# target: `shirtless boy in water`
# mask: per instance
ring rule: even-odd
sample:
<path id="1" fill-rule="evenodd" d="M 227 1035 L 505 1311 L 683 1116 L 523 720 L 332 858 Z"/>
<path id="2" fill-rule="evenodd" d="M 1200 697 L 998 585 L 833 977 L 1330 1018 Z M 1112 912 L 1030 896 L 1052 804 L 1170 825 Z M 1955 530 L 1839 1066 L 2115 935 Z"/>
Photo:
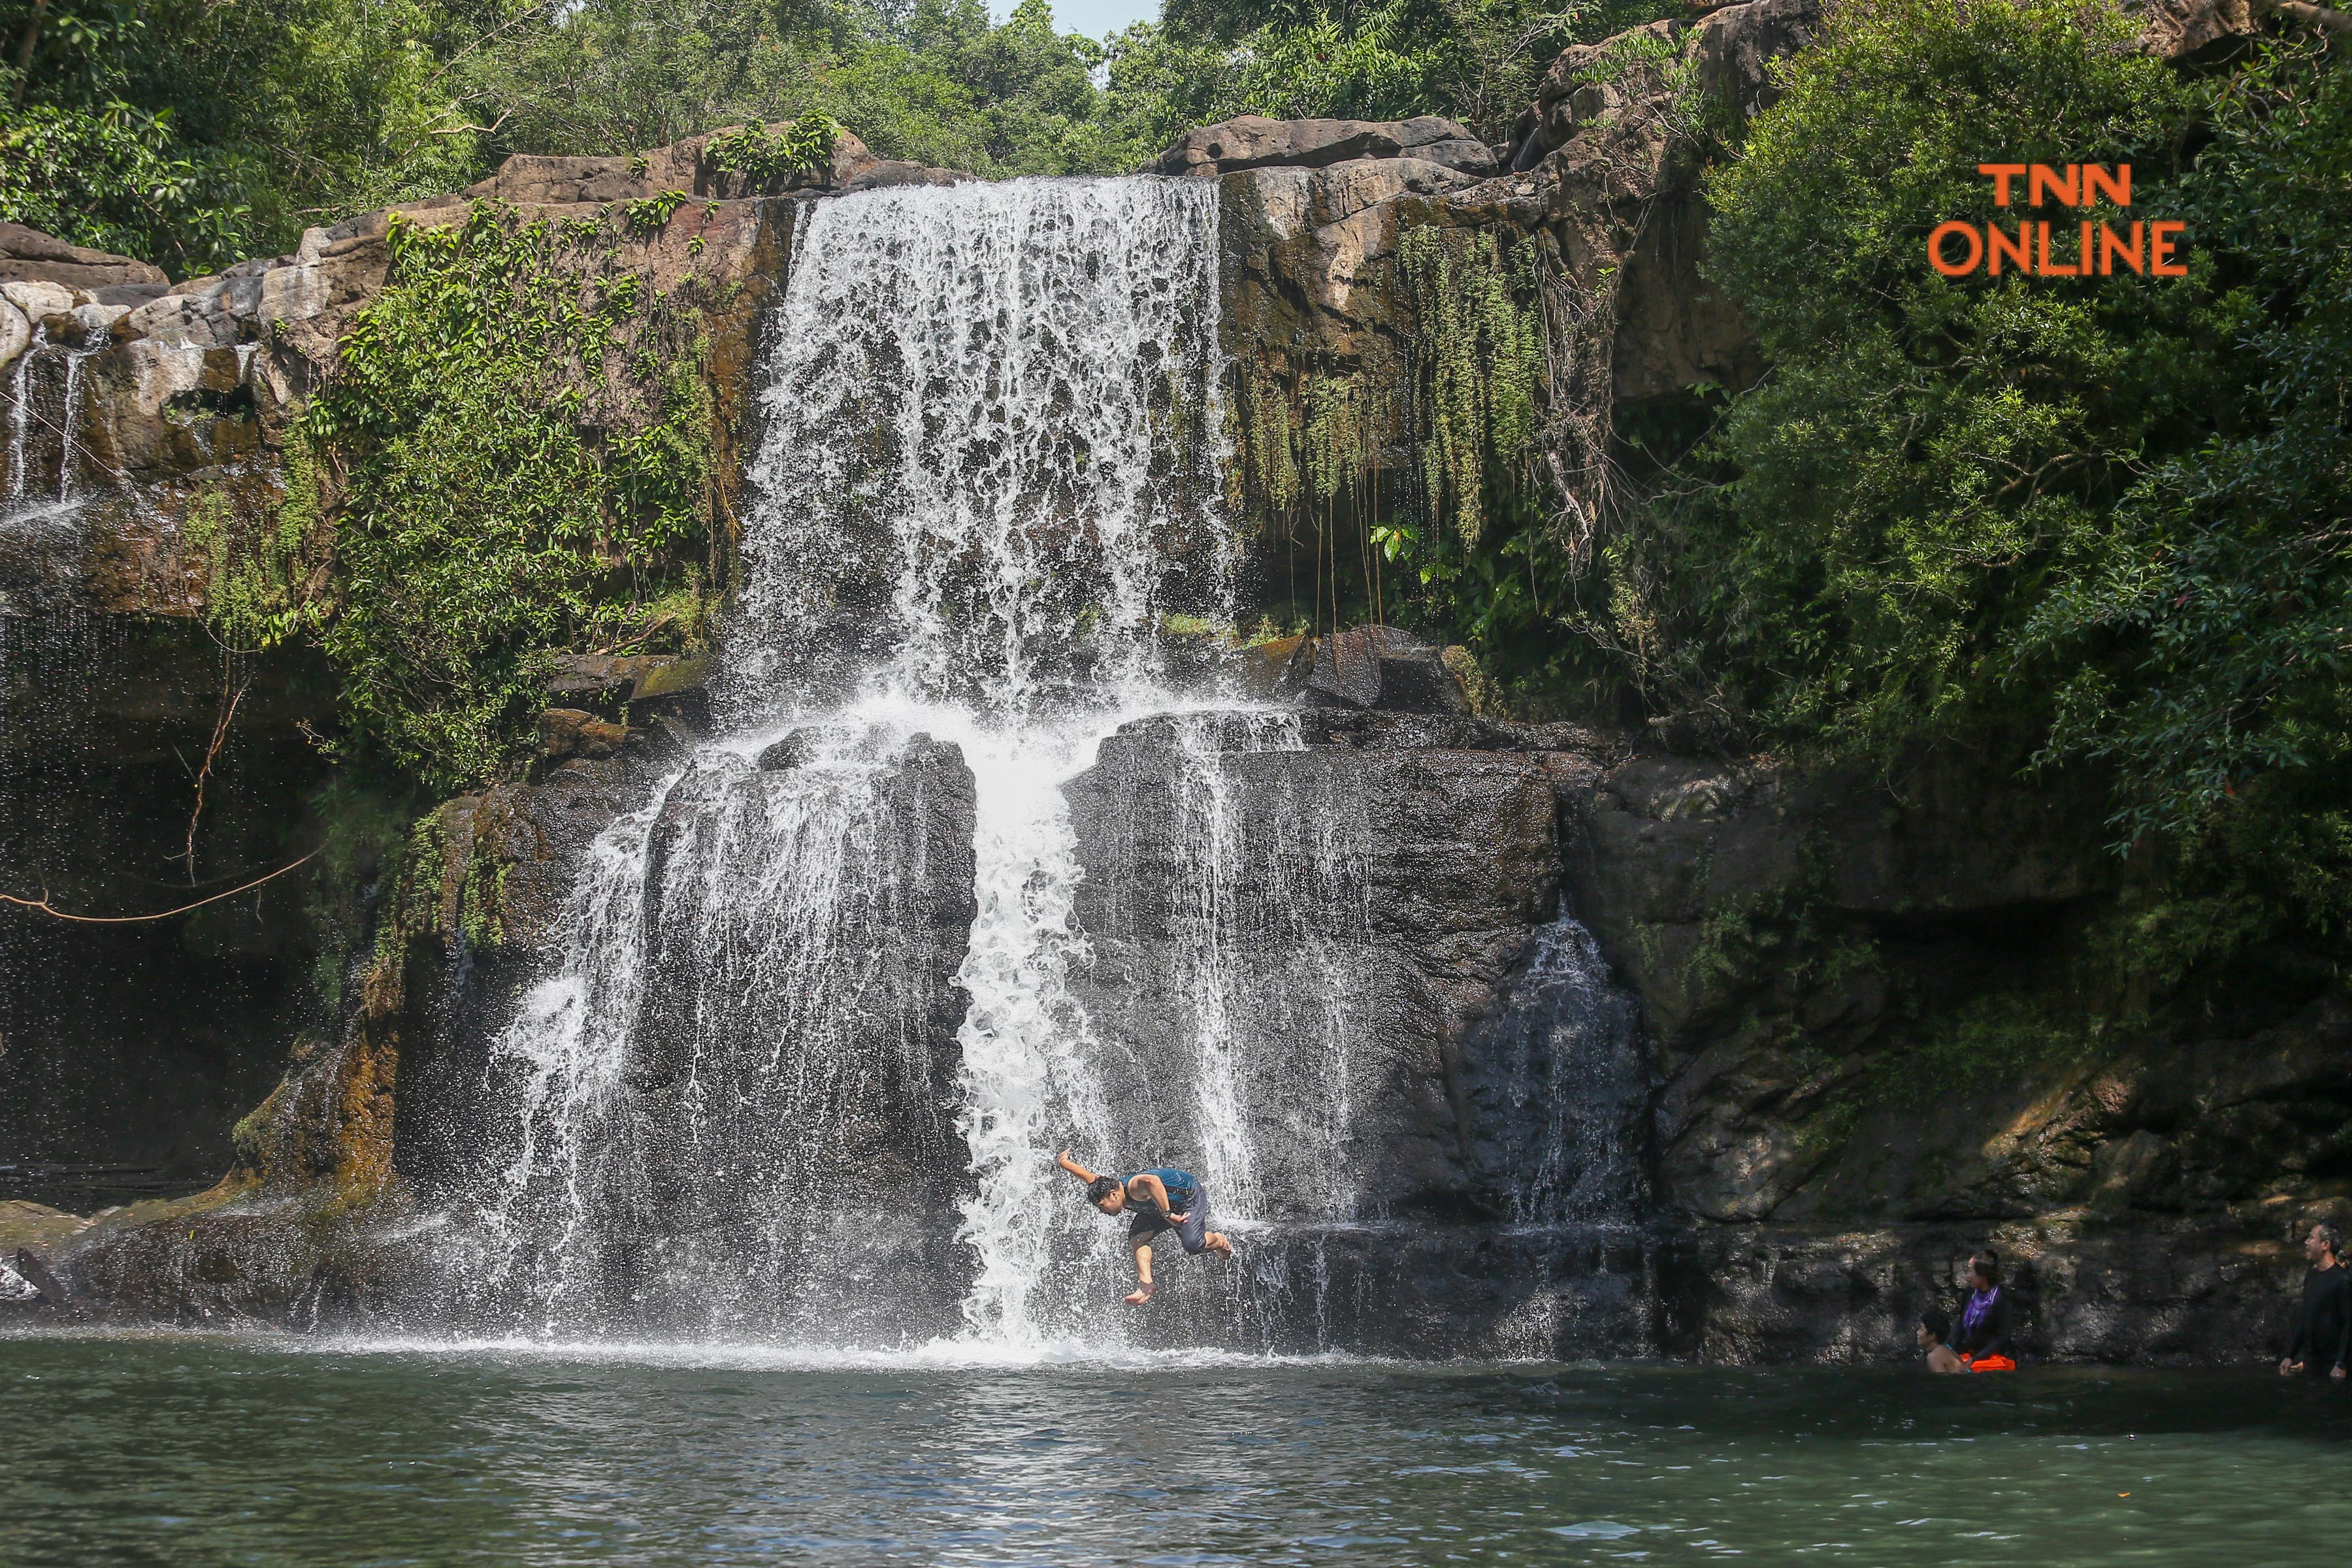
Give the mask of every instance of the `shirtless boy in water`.
<path id="1" fill-rule="evenodd" d="M 1227 1237 L 1206 1229 L 1209 1205 L 1203 1188 L 1192 1174 L 1177 1168 L 1153 1168 L 1121 1180 L 1093 1173 L 1075 1161 L 1066 1148 L 1057 1155 L 1056 1163 L 1086 1184 L 1088 1201 L 1108 1216 L 1132 1211 L 1129 1242 L 1139 1288 L 1123 1299 L 1128 1305 L 1140 1305 L 1150 1300 L 1156 1289 L 1152 1275 L 1152 1239 L 1162 1231 L 1173 1230 L 1187 1254 L 1209 1252 L 1230 1258 L 1234 1251 Z"/>

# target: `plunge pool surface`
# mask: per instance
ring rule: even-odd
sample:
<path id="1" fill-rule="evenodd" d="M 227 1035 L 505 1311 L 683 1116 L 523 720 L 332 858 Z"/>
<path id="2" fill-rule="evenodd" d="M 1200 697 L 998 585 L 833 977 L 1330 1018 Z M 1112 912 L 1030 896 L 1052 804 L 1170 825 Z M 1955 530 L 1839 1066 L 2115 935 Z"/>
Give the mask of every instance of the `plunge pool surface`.
<path id="1" fill-rule="evenodd" d="M 878 1359 L 740 1347 L 369 1344 L 256 1337 L 39 1334 L 0 1338 L 0 1563 L 87 1564 L 1364 1563 L 1962 1563 L 2303 1565 L 2340 1560 L 2352 1532 L 2352 1394 L 2249 1373 L 2167 1373 L 2062 1368 L 1943 1380 L 1912 1371 L 1260 1362 L 1210 1354 L 1109 1360 L 942 1350 Z"/>

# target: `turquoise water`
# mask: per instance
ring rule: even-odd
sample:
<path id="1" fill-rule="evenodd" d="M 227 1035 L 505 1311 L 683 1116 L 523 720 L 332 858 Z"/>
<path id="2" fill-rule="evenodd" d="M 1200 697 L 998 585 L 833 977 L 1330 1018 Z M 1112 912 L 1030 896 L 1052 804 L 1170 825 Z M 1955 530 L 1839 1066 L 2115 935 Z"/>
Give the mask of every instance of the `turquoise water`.
<path id="1" fill-rule="evenodd" d="M 746 1349 L 365 1346 L 251 1338 L 121 1336 L 0 1338 L 0 1560 L 11 1564 L 638 1563 L 1705 1563 L 2302 1565 L 2340 1559 L 2352 1534 L 2352 1396 L 2262 1375 L 2053 1370 L 1949 1381 L 1898 1371 L 1282 1363 L 1199 1358 L 1017 1363 L 939 1354 L 866 1363 Z"/>

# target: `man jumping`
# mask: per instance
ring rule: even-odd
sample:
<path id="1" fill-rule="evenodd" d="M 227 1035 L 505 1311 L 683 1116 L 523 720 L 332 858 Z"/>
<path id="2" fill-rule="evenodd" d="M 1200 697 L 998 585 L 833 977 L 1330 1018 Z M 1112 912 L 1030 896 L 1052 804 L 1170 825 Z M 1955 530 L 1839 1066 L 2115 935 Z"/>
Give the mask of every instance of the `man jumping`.
<path id="1" fill-rule="evenodd" d="M 1120 1180 L 1094 1173 L 1074 1161 L 1066 1148 L 1057 1155 L 1057 1164 L 1085 1184 L 1088 1201 L 1108 1216 L 1132 1211 L 1129 1242 L 1139 1288 L 1123 1299 L 1130 1306 L 1150 1301 L 1156 1289 L 1152 1275 L 1152 1238 L 1162 1231 L 1173 1230 L 1187 1254 L 1207 1251 L 1230 1258 L 1234 1249 L 1225 1236 L 1206 1229 L 1209 1205 L 1200 1183 L 1190 1173 L 1175 1168 L 1154 1168 Z"/>

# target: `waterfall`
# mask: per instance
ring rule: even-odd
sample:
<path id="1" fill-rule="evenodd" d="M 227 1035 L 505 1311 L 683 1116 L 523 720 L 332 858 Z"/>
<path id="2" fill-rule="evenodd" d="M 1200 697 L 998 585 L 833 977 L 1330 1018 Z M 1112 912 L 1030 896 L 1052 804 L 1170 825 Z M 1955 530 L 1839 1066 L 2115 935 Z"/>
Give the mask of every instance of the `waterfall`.
<path id="1" fill-rule="evenodd" d="M 871 1292 L 845 1288 L 832 1258 L 851 1245 L 879 1253 L 897 1240 L 898 1260 L 918 1272 L 941 1267 L 919 1229 L 921 1202 L 950 1202 L 953 1156 L 940 1104 L 948 1089 L 929 1014 L 945 972 L 922 942 L 937 882 L 961 882 L 961 765 L 933 742 L 872 726 L 804 733 L 782 757 L 714 748 L 598 839 L 571 909 L 572 945 L 562 972 L 536 988 L 497 1047 L 518 1106 L 518 1148 L 488 1211 L 490 1289 L 511 1290 L 542 1329 L 633 1322 L 814 1336 L 877 1315 Z M 944 807 L 950 832 L 929 831 Z"/>
<path id="2" fill-rule="evenodd" d="M 1521 1225 L 1592 1225 L 1628 1222 L 1646 1193 L 1642 1130 L 1649 1087 L 1633 997 L 1616 983 L 1591 932 L 1571 916 L 1538 929 L 1502 992 L 1496 1011 L 1465 1045 L 1467 1091 L 1496 1139 L 1481 1158 L 1508 1218 Z"/>
<path id="3" fill-rule="evenodd" d="M 29 451 L 27 438 L 32 409 L 33 390 L 30 374 L 34 360 L 46 342 L 45 330 L 36 323 L 31 342 L 16 356 L 10 380 L 9 439 L 7 452 L 8 475 L 6 502 L 11 510 L 24 502 L 28 486 Z"/>
<path id="4" fill-rule="evenodd" d="M 1138 180 L 1024 182 L 881 192 L 804 207 L 766 381 L 766 436 L 750 474 L 759 503 L 744 541 L 749 570 L 732 651 L 736 710 L 746 717 L 828 687 L 948 704 L 1014 728 L 1065 711 L 1101 712 L 1163 691 L 1162 617 L 1180 610 L 1228 616 L 1233 546 L 1215 503 L 1221 481 L 1214 188 Z"/>
<path id="5" fill-rule="evenodd" d="M 1281 1300 L 1311 1283 L 1317 1346 L 1328 1344 L 1338 1296 L 1360 1322 L 1381 1270 L 1402 1142 L 1433 1162 L 1426 1063 L 1398 1060 L 1395 1019 L 1433 1037 L 1460 977 L 1420 974 L 1380 912 L 1371 877 L 1382 810 L 1353 747 L 1309 743 L 1302 716 L 1235 701 L 1212 644 L 1234 629 L 1236 547 L 1223 514 L 1216 184 L 1140 177 L 893 189 L 808 202 L 795 210 L 787 280 L 771 312 L 741 542 L 744 571 L 715 693 L 720 731 L 596 840 L 566 912 L 562 956 L 493 1043 L 490 1079 L 504 1126 L 451 1217 L 474 1310 L 530 1331 L 743 1333 L 843 1346 L 951 1337 L 1027 1347 L 1171 1332 L 1111 1310 L 1126 1248 L 1049 1161 L 1064 1142 L 1097 1165 L 1184 1164 L 1255 1255 L 1191 1294 L 1196 1332 L 1251 1322 L 1270 1344 Z M 1469 1160 L 1489 1210 L 1535 1226 L 1596 1215 L 1623 1196 L 1643 1090 L 1631 1009 L 1579 927 L 1544 929 L 1469 1052 L 1468 1081 L 1503 1142 Z"/>
<path id="6" fill-rule="evenodd" d="M 43 326 L 36 324 L 31 342 L 15 359 L 9 374 L 5 498 L 0 508 L 13 521 L 44 521 L 71 512 L 78 487 L 75 457 L 80 425 L 84 363 L 95 351 L 51 343 Z M 55 437 L 56 481 L 44 497 L 33 471 L 49 462 L 49 437 Z M 54 419 L 42 410 L 43 403 L 54 404 Z"/>
<path id="7" fill-rule="evenodd" d="M 74 484 L 76 473 L 75 445 L 80 412 L 80 380 L 83 363 L 89 356 L 88 353 L 69 352 L 66 355 L 66 365 L 58 429 L 59 435 L 58 478 L 56 500 L 62 504 L 74 500 Z"/>
<path id="8" fill-rule="evenodd" d="M 770 1332 L 839 1343 L 965 1330 L 1016 1342 L 1043 1332 L 1038 1287 L 1058 1257 L 1108 1246 L 1041 1156 L 1057 1139 L 1108 1132 L 1088 1063 L 1097 1045 L 1066 980 L 1085 949 L 1070 914 L 1079 873 L 1061 786 L 1123 722 L 1181 704 L 1170 617 L 1229 623 L 1234 551 L 1221 515 L 1214 185 L 1145 178 L 890 190 L 803 205 L 764 374 L 761 437 L 748 473 L 744 592 L 727 643 L 719 704 L 727 734 L 664 782 L 649 805 L 602 835 L 572 900 L 560 969 L 535 988 L 493 1052 L 512 1112 L 511 1144 L 475 1215 L 477 1297 L 487 1310 L 545 1332 L 634 1325 Z M 930 906 L 968 896 L 969 942 L 951 973 L 924 932 L 952 924 Z M 941 1029 L 937 996 L 967 1003 Z"/>

